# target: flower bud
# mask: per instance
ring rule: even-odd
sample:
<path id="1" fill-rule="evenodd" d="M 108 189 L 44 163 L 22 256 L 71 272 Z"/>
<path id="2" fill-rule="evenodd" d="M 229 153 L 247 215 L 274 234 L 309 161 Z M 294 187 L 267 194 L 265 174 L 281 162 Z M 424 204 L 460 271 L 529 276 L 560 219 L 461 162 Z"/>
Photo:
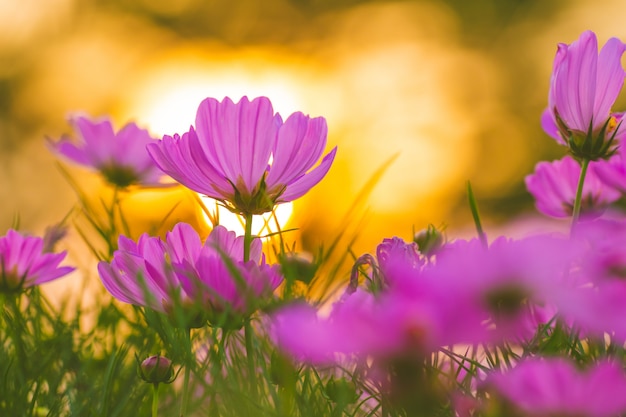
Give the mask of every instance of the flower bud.
<path id="1" fill-rule="evenodd" d="M 432 256 L 440 249 L 444 242 L 443 233 L 439 231 L 436 227 L 429 223 L 427 229 L 422 230 L 414 235 L 413 241 L 417 244 L 419 252 L 426 256 Z"/>
<path id="2" fill-rule="evenodd" d="M 173 366 L 171 360 L 165 357 L 157 355 L 152 355 L 140 363 L 138 372 L 140 377 L 146 382 L 155 384 L 164 383 L 170 384 L 175 379 L 175 375 L 173 371 Z"/>

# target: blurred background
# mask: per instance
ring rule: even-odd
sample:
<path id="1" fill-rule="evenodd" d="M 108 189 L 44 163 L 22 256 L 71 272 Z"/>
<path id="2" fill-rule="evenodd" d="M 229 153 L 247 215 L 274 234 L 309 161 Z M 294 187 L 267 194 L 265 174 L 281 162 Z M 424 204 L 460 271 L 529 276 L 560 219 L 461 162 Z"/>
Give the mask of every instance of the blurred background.
<path id="1" fill-rule="evenodd" d="M 77 203 L 77 197 L 60 172 L 56 158 L 46 148 L 45 137 L 56 140 L 64 134 L 73 134 L 66 121 L 69 113 L 80 111 L 94 116 L 111 115 L 118 129 L 132 119 L 158 136 L 187 131 L 201 99 L 267 95 L 284 117 L 296 110 L 327 118 L 329 126 L 328 150 L 337 144 L 339 153 L 329 174 L 314 190 L 296 203 L 287 226 L 300 228 L 294 239 L 298 249 L 311 251 L 348 227 L 354 237 L 354 253 L 371 251 L 383 237 L 399 236 L 410 240 L 412 232 L 428 225 L 445 226 L 452 237 L 471 233 L 471 217 L 465 194 L 466 180 L 472 183 L 488 231 L 497 229 L 505 219 L 534 216 L 533 203 L 522 182 L 539 160 L 558 159 L 566 152 L 540 130 L 539 115 L 547 103 L 548 83 L 557 42 L 573 42 L 584 29 L 595 30 L 602 45 L 612 35 L 626 40 L 624 18 L 619 1 L 566 0 L 450 0 L 428 1 L 300 0 L 0 0 L 0 229 L 3 235 L 19 214 L 20 228 L 37 233 L 67 215 Z M 166 229 L 179 220 L 201 224 L 203 220 L 191 197 L 180 189 L 140 191 L 126 197 L 125 210 L 137 234 L 160 221 L 172 209 Z M 97 176 L 78 166 L 63 165 L 96 200 L 104 188 Z M 367 184 L 395 156 L 373 188 Z"/>

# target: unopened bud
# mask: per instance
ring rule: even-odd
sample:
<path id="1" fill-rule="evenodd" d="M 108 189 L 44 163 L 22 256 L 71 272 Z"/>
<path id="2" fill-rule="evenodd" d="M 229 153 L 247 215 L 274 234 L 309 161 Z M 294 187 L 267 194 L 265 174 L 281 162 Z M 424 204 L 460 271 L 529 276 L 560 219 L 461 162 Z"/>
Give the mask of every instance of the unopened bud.
<path id="1" fill-rule="evenodd" d="M 415 234 L 413 241 L 417 244 L 420 253 L 426 256 L 431 256 L 435 254 L 443 245 L 444 241 L 443 233 L 439 231 L 436 227 L 429 223 L 428 227 Z"/>
<path id="2" fill-rule="evenodd" d="M 162 383 L 171 383 L 175 379 L 175 375 L 173 371 L 173 366 L 171 360 L 165 357 L 157 355 L 149 357 L 142 361 L 139 367 L 139 376 L 146 382 L 155 384 Z"/>

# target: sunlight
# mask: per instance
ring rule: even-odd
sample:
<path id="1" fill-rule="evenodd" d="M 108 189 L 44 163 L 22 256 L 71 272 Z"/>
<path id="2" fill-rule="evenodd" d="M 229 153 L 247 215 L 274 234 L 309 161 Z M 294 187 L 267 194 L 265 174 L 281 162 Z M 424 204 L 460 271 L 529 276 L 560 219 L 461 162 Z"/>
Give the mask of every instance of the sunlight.
<path id="1" fill-rule="evenodd" d="M 205 207 L 200 209 L 202 217 L 207 224 L 214 226 L 219 224 L 225 227 L 229 230 L 234 231 L 239 235 L 243 235 L 245 230 L 243 217 L 233 213 L 213 199 L 203 195 L 199 195 Z M 278 232 L 284 229 L 293 212 L 293 202 L 276 205 L 273 212 L 266 213 L 262 215 L 257 215 L 253 216 L 252 234 L 256 236 L 265 236 L 269 234 Z"/>
<path id="2" fill-rule="evenodd" d="M 225 97 L 229 97 L 236 102 L 243 96 L 247 96 L 251 99 L 258 96 L 270 97 L 275 111 L 280 113 L 284 119 L 294 112 L 304 108 L 296 73 L 292 69 L 275 66 L 268 68 L 266 63 L 253 65 L 249 62 L 245 63 L 233 61 L 221 62 L 219 66 L 211 65 L 206 61 L 198 62 L 197 54 L 192 59 L 183 52 L 177 59 L 168 59 L 143 77 L 134 100 L 129 103 L 129 113 L 140 115 L 139 123 L 146 126 L 155 136 L 181 134 L 189 130 L 190 126 L 195 124 L 196 110 L 201 101 L 207 97 L 213 97 L 221 100 Z M 220 224 L 242 236 L 244 232 L 243 219 L 229 211 L 214 200 L 200 195 L 206 209 L 199 208 L 203 221 L 208 225 Z M 274 212 L 253 217 L 253 235 L 262 236 L 276 232 L 284 227 L 293 213 L 293 203 L 287 203 L 277 206 Z M 247 59 L 254 61 L 255 57 Z"/>
<path id="3" fill-rule="evenodd" d="M 198 62 L 191 60 L 183 63 L 180 58 L 164 62 L 158 68 L 145 75 L 134 99 L 130 104 L 130 114 L 141 115 L 140 123 L 146 125 L 156 135 L 171 135 L 188 131 L 190 126 L 194 124 L 197 107 L 204 98 L 211 97 L 221 100 L 225 97 L 229 97 L 236 103 L 242 96 L 247 96 L 251 99 L 260 96 L 266 96 L 271 99 L 275 112 L 279 112 L 284 119 L 290 114 L 303 108 L 301 96 L 298 92 L 297 74 L 285 68 L 278 67 L 266 68 L 262 65 L 254 65 L 235 62 L 221 62 L 219 66 L 211 65 L 206 61 Z"/>

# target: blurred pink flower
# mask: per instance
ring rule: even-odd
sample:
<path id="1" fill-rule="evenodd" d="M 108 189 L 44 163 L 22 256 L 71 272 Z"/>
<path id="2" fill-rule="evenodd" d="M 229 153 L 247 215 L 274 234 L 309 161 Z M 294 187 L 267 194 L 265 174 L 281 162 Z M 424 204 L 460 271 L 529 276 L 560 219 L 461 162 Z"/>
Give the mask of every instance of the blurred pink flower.
<path id="1" fill-rule="evenodd" d="M 30 287 L 54 280 L 71 272 L 75 269 L 67 266 L 59 267 L 60 262 L 64 259 L 67 253 L 44 253 L 43 239 L 39 237 L 25 236 L 14 230 L 10 229 L 5 236 L 0 237 L 0 292 L 17 292 Z"/>
<path id="2" fill-rule="evenodd" d="M 232 210 L 241 214 L 259 214 L 270 211 L 277 204 L 294 200 L 302 196 L 326 175 L 335 157 L 336 148 L 326 155 L 318 166 L 311 170 L 322 155 L 326 144 L 327 128 L 325 119 L 321 117 L 311 118 L 299 112 L 293 113 L 284 123 L 279 114 L 275 114 L 268 98 L 260 97 L 250 101 L 244 96 L 238 103 L 233 103 L 229 97 L 220 102 L 212 98 L 205 99 L 199 106 L 196 117 L 196 126 L 181 136 L 165 136 L 161 142 L 148 146 L 148 151 L 162 170 L 182 184 L 195 191 L 224 202 Z"/>
<path id="3" fill-rule="evenodd" d="M 622 139 L 616 155 L 612 156 L 610 159 L 597 161 L 595 168 L 595 171 L 598 179 L 607 186 L 619 190 L 622 194 L 626 193 L 626 145 L 626 139 Z"/>
<path id="4" fill-rule="evenodd" d="M 585 337 L 594 337 L 601 341 L 608 334 L 613 342 L 621 344 L 626 342 L 626 323 L 623 319 L 626 315 L 626 255 L 626 221 L 622 219 L 616 220 L 597 219 L 593 221 L 581 223 L 577 228 L 575 238 L 585 249 L 575 264 L 569 276 L 575 281 L 575 286 L 560 290 L 561 303 L 559 308 L 561 316 Z"/>
<path id="5" fill-rule="evenodd" d="M 143 234 L 136 243 L 121 235 L 118 248 L 111 263 L 100 262 L 98 269 L 105 288 L 116 298 L 124 302 L 147 307 L 168 314 L 178 305 L 190 311 L 192 320 L 198 314 L 213 320 L 235 316 L 246 316 L 253 313 L 272 293 L 282 281 L 277 267 L 267 265 L 262 257 L 260 239 L 252 240 L 250 262 L 243 263 L 243 237 L 238 237 L 221 226 L 216 226 L 203 245 L 198 235 L 189 224 L 179 223 L 166 236 L 166 241 Z"/>
<path id="6" fill-rule="evenodd" d="M 567 217 L 572 215 L 581 169 L 581 165 L 570 156 L 566 156 L 560 160 L 549 162 L 541 162 L 536 165 L 535 172 L 525 178 L 526 187 L 535 199 L 537 210 L 546 215 L 556 217 Z M 597 161 L 589 164 L 583 187 L 581 211 L 583 215 L 599 215 L 611 203 L 620 198 L 620 193 L 601 182 L 596 174 L 596 169 L 605 161 Z"/>
<path id="7" fill-rule="evenodd" d="M 619 123 L 618 118 L 611 114 L 611 109 L 623 86 L 625 73 L 620 61 L 626 47 L 618 38 L 610 38 L 599 53 L 596 35 L 590 31 L 586 31 L 581 34 L 580 38 L 569 45 L 559 43 L 553 66 L 548 101 L 548 108 L 542 116 L 542 125 L 545 131 L 560 143 L 569 147 L 574 156 L 594 160 L 605 157 L 612 151 L 613 139 L 623 136 L 626 128 Z"/>
<path id="8" fill-rule="evenodd" d="M 79 144 L 74 144 L 69 137 L 64 137 L 57 143 L 50 142 L 50 148 L 57 154 L 73 162 L 100 172 L 107 182 L 115 186 L 123 188 L 135 184 L 150 186 L 160 185 L 160 180 L 164 176 L 147 152 L 146 145 L 157 141 L 146 130 L 140 128 L 134 123 L 129 123 L 116 133 L 114 130 L 111 121 L 107 118 L 92 120 L 87 117 L 79 115 L 70 119 L 79 139 Z"/>
<path id="9" fill-rule="evenodd" d="M 403 279 L 412 279 L 418 273 L 425 263 L 425 259 L 421 257 L 416 243 L 412 242 L 408 243 L 397 237 L 389 239 L 385 238 L 382 243 L 377 246 L 376 253 L 379 268 L 385 283 L 392 286 L 397 285 L 402 285 Z M 413 271 L 413 273 L 407 273 L 407 271 Z"/>
<path id="10" fill-rule="evenodd" d="M 336 363 L 346 356 L 356 356 L 362 359 L 370 357 L 390 357 L 408 348 L 413 335 L 412 330 L 417 331 L 428 318 L 417 315 L 415 309 L 406 304 L 397 303 L 375 297 L 371 294 L 360 289 L 351 294 L 347 294 L 334 304 L 328 317 L 320 317 L 313 306 L 302 303 L 296 303 L 282 308 L 272 316 L 273 324 L 272 336 L 279 347 L 299 360 L 316 364 L 325 364 Z M 414 307 L 420 307 L 418 302 Z M 421 349 L 423 346 L 413 346 Z"/>
<path id="11" fill-rule="evenodd" d="M 581 255 L 579 248 L 564 238 L 546 235 L 536 235 L 517 240 L 501 237 L 492 242 L 486 250 L 478 239 L 467 241 L 457 241 L 446 245 L 438 252 L 436 264 L 423 270 L 413 292 L 421 292 L 425 282 L 436 290 L 439 300 L 445 300 L 450 309 L 445 311 L 447 327 L 444 344 L 514 341 L 523 341 L 533 336 L 540 325 L 549 323 L 556 313 L 561 301 L 560 293 L 570 284 L 566 272 L 574 259 Z"/>
<path id="12" fill-rule="evenodd" d="M 518 409 L 533 416 L 603 417 L 615 417 L 626 411 L 626 398 L 623 394 L 626 390 L 626 376 L 622 368 L 618 363 L 604 361 L 591 365 L 586 371 L 581 371 L 572 363 L 562 358 L 527 358 L 507 372 L 495 372 L 489 375 L 484 385 L 492 389 Z M 517 415 L 511 411 L 509 415 Z"/>
<path id="13" fill-rule="evenodd" d="M 433 352 L 443 346 L 472 343 L 493 343 L 526 340 L 534 335 L 539 325 L 549 323 L 556 313 L 556 307 L 561 300 L 560 292 L 565 286 L 564 271 L 579 254 L 567 240 L 545 236 L 536 236 L 517 241 L 498 239 L 486 250 L 480 241 L 458 242 L 446 245 L 438 252 L 436 262 L 420 265 L 411 246 L 402 243 L 400 239 L 386 240 L 380 248 L 381 266 L 390 284 L 373 294 L 359 288 L 354 291 L 347 291 L 333 307 L 328 317 L 321 317 L 312 306 L 297 304 L 284 307 L 274 315 L 274 339 L 280 347 L 298 359 L 316 363 L 329 363 L 343 355 L 354 356 L 360 359 L 372 358 L 384 361 L 395 358 L 413 358 Z"/>

